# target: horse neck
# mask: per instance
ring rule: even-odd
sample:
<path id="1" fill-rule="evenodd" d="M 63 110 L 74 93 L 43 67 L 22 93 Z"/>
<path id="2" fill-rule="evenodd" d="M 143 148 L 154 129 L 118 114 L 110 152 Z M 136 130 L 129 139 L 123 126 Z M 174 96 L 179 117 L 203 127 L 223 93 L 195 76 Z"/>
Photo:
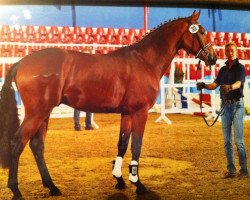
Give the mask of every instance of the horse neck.
<path id="1" fill-rule="evenodd" d="M 156 77 L 160 80 L 163 75 L 166 71 L 167 69 L 170 65 L 173 59 L 177 52 L 181 47 L 181 39 L 183 35 L 186 30 L 187 26 L 184 25 L 185 20 L 184 19 L 180 19 L 173 22 L 172 23 L 174 24 L 166 24 L 161 27 L 157 30 L 154 31 L 145 37 L 138 45 L 141 47 L 139 51 L 144 58 L 149 63 L 152 68 L 151 70 L 155 73 Z M 166 26 L 168 27 L 163 27 Z"/>

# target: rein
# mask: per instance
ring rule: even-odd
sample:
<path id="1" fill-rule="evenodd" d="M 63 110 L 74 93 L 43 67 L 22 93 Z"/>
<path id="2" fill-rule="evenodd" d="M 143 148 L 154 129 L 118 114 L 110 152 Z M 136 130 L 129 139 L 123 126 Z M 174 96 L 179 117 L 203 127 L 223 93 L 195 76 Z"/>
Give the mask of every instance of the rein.
<path id="1" fill-rule="evenodd" d="M 225 107 L 225 103 L 223 103 L 219 112 L 218 112 L 216 117 L 214 121 L 210 124 L 209 125 L 207 118 L 206 120 L 205 116 L 202 116 L 202 117 L 205 122 L 207 126 L 212 127 L 217 121 L 219 117 L 223 111 Z M 203 94 L 201 89 L 200 94 L 200 108 L 202 114 L 202 96 Z"/>

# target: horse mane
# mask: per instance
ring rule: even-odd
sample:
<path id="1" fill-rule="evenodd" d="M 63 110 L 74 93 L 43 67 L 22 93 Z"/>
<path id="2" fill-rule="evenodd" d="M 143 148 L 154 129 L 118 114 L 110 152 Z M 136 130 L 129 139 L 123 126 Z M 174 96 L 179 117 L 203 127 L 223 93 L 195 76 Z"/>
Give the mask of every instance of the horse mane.
<path id="1" fill-rule="evenodd" d="M 152 29 L 149 33 L 147 33 L 144 35 L 142 40 L 146 37 L 150 37 L 157 32 L 165 30 L 165 28 L 169 28 L 167 27 L 171 26 L 178 21 L 181 20 L 188 19 L 186 18 L 173 18 L 175 19 L 171 19 L 167 21 L 164 21 L 166 22 L 160 24 Z"/>

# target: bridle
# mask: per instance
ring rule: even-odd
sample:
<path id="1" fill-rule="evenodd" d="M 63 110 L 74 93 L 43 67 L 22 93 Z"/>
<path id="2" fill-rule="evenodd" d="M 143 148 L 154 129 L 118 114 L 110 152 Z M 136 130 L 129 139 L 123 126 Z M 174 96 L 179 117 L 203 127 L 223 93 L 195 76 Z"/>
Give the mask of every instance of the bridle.
<path id="1" fill-rule="evenodd" d="M 198 34 L 200 24 L 192 24 L 192 23 L 189 19 L 189 31 L 192 35 L 192 52 L 194 52 L 194 48 L 193 50 L 194 44 L 194 38 L 196 38 L 199 44 L 199 49 L 196 55 L 195 56 L 196 60 L 197 58 L 199 59 L 198 64 L 196 71 L 196 83 L 198 82 L 197 79 L 197 72 L 200 68 L 201 59 L 199 58 L 200 54 L 205 53 L 205 57 L 208 61 L 209 52 L 206 52 L 206 49 L 212 45 L 209 43 L 208 43 L 205 45 L 204 46 Z M 222 112 L 223 112 L 225 106 L 224 103 L 221 107 L 221 108 L 215 119 L 212 123 L 213 124 L 209 124 L 205 116 L 202 116 L 207 126 L 212 127 L 217 121 Z M 200 108 L 202 114 L 202 96 L 203 94 L 201 89 L 200 91 Z M 211 66 L 209 63 L 209 65 L 211 71 Z"/>
<path id="2" fill-rule="evenodd" d="M 204 46 L 201 40 L 201 39 L 198 34 L 199 29 L 199 25 L 201 24 L 192 24 L 192 23 L 189 19 L 188 23 L 189 21 L 189 27 L 188 29 L 189 31 L 192 35 L 192 52 L 194 52 L 194 38 L 196 38 L 199 44 L 199 49 L 196 55 L 195 56 L 196 59 L 199 58 L 200 54 L 205 53 L 204 57 L 208 60 L 209 60 L 209 52 L 206 51 L 207 48 L 211 46 L 211 43 L 208 43 L 205 45 Z"/>

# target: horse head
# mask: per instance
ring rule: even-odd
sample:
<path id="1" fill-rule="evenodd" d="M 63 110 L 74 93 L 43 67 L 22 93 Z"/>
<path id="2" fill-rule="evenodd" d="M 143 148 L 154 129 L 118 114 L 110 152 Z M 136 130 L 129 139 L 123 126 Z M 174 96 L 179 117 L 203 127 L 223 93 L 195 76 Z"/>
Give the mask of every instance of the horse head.
<path id="1" fill-rule="evenodd" d="M 215 65 L 216 63 L 217 57 L 215 52 L 210 43 L 207 42 L 206 35 L 206 31 L 202 25 L 198 23 L 198 20 L 200 15 L 200 11 L 198 12 L 194 11 L 192 15 L 191 16 L 187 18 L 188 22 L 188 27 L 183 36 L 182 41 L 182 48 L 187 51 L 187 52 L 192 54 L 195 55 L 195 58 L 198 58 L 204 61 L 206 65 Z"/>

